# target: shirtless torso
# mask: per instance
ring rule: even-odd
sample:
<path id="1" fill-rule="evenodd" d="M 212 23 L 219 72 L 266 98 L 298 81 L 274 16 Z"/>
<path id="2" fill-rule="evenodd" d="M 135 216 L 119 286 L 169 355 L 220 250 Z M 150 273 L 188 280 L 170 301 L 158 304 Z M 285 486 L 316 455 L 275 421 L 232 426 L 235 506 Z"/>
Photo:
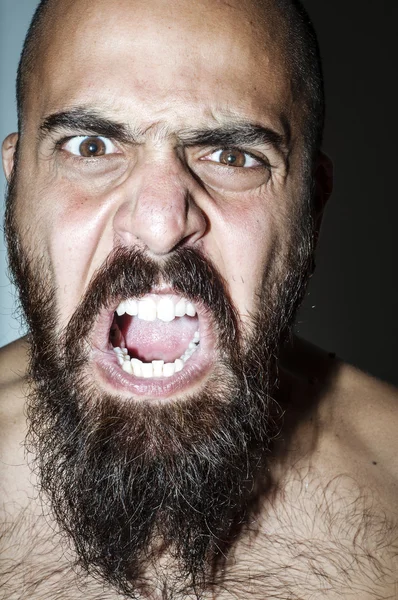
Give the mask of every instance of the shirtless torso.
<path id="1" fill-rule="evenodd" d="M 363 374 L 306 344 L 299 342 L 290 356 L 286 357 L 285 384 L 291 391 L 291 409 L 286 422 L 286 434 L 282 433 L 279 443 L 284 460 L 274 467 L 279 480 L 278 489 L 235 549 L 230 552 L 221 591 L 215 596 L 218 600 L 240 598 L 294 600 L 371 600 L 398 599 L 398 461 L 397 456 L 398 396 L 396 390 Z M 24 373 L 26 366 L 26 345 L 22 340 L 2 349 L 0 370 L 2 531 L 1 543 L 0 597 L 9 600 L 115 600 L 121 597 L 98 582 L 86 577 L 74 565 L 73 554 L 58 534 L 56 527 L 39 500 L 23 445 L 26 428 L 24 413 Z"/>

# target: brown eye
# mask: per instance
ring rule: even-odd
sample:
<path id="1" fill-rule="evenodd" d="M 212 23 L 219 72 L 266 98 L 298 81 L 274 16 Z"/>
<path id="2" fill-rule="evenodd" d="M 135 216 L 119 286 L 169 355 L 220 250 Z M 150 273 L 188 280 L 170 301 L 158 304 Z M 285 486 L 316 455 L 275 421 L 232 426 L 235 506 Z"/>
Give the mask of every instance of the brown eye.
<path id="1" fill-rule="evenodd" d="M 104 142 L 101 138 L 97 137 L 88 137 L 83 140 L 79 146 L 79 154 L 84 157 L 96 157 L 104 155 L 106 151 L 106 146 Z"/>
<path id="2" fill-rule="evenodd" d="M 91 135 L 93 136 L 75 136 L 70 138 L 64 143 L 62 143 L 62 149 L 77 157 L 90 158 L 96 158 L 111 154 L 118 154 L 119 150 L 111 140 L 105 137 Z"/>
<path id="3" fill-rule="evenodd" d="M 230 166 L 240 167 L 244 167 L 246 163 L 246 153 L 236 149 L 227 149 L 220 152 L 219 159 L 220 163 Z"/>

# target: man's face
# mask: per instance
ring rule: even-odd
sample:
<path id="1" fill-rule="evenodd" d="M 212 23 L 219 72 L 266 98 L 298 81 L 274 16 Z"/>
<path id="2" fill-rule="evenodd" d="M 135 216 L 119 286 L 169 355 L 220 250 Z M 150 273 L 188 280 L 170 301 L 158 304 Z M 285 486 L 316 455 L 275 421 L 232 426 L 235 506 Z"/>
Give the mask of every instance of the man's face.
<path id="1" fill-rule="evenodd" d="M 9 213 L 9 239 L 19 262 L 29 261 L 29 290 L 25 293 L 32 330 L 33 380 L 36 386 L 30 414 L 44 489 L 50 494 L 57 517 L 73 538 L 81 556 L 127 593 L 142 567 L 142 557 L 155 553 L 158 537 L 195 580 L 195 572 L 230 536 L 234 524 L 241 523 L 272 428 L 272 377 L 278 337 L 288 326 L 305 282 L 311 252 L 310 215 L 303 183 L 299 119 L 291 97 L 289 80 L 271 27 L 264 28 L 258 8 L 220 3 L 62 0 L 53 10 L 49 36 L 43 40 L 42 59 L 31 78 Z"/>
<path id="2" fill-rule="evenodd" d="M 120 246 L 141 249 L 161 263 L 178 247 L 196 248 L 218 268 L 243 325 L 249 326 L 248 314 L 254 313 L 264 272 L 281 268 L 291 232 L 291 222 L 300 201 L 300 178 L 297 155 L 297 137 L 288 76 L 283 70 L 276 40 L 261 26 L 259 14 L 225 4 L 184 3 L 92 2 L 61 2 L 55 12 L 48 43 L 43 45 L 43 61 L 32 78 L 24 133 L 21 138 L 16 217 L 26 247 L 32 255 L 45 258 L 55 287 L 59 331 L 68 323 L 96 270 L 101 266 L 113 250 Z M 115 305 L 101 318 L 92 334 L 93 345 L 100 351 L 92 353 L 92 370 L 103 389 L 124 394 L 154 395 L 161 396 L 199 386 L 210 373 L 215 344 L 205 314 L 198 313 L 198 324 L 180 332 L 176 321 L 166 349 L 167 326 L 157 319 L 152 337 L 143 320 L 140 333 L 148 336 L 148 344 L 130 353 L 148 363 L 155 359 L 171 363 L 181 356 L 199 329 L 205 334 L 190 361 L 196 376 L 182 379 L 184 371 L 170 378 L 166 392 L 160 381 L 148 381 L 152 393 L 141 383 L 138 390 L 131 378 L 108 374 L 113 366 L 120 371 L 115 353 L 111 351 L 108 339 Z M 161 284 L 145 309 L 151 314 L 163 295 L 173 291 Z M 125 320 L 118 327 L 123 327 L 127 346 L 131 344 Z M 107 121 L 123 126 L 106 131 Z M 172 311 L 180 297 L 174 296 Z M 166 302 L 164 319 L 169 319 Z"/>

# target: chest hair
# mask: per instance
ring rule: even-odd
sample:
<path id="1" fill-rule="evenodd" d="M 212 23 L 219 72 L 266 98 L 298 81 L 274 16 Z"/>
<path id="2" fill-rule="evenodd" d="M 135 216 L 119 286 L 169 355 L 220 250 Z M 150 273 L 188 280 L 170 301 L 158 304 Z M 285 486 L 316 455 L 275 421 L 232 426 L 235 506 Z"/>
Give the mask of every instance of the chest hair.
<path id="1" fill-rule="evenodd" d="M 396 524 L 370 492 L 361 490 L 351 478 L 341 476 L 325 485 L 319 484 L 315 478 L 301 477 L 267 504 L 266 518 L 253 518 L 245 535 L 230 553 L 213 590 L 203 595 L 203 600 L 257 600 L 398 600 L 398 530 Z M 49 520 L 25 510 L 15 519 L 3 519 L 1 539 L 0 572 L 0 600 L 121 600 L 125 598 L 79 570 L 73 554 Z M 162 575 L 154 585 L 150 600 L 182 600 L 167 587 L 167 575 Z M 184 600 L 197 599 L 196 595 L 184 594 Z"/>

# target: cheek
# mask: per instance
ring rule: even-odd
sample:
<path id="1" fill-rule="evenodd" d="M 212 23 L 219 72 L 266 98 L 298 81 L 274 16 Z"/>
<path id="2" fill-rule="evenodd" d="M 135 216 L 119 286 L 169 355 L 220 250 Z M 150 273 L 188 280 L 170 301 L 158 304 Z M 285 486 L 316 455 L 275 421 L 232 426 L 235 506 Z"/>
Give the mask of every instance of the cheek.
<path id="1" fill-rule="evenodd" d="M 259 203 L 245 206 L 241 205 L 239 210 L 230 209 L 219 222 L 218 228 L 214 225 L 212 235 L 217 247 L 219 267 L 228 284 L 229 290 L 234 303 L 243 321 L 247 320 L 247 315 L 255 310 L 258 299 L 259 288 L 265 272 L 271 268 L 277 254 L 276 250 L 283 233 L 282 224 L 265 201 Z"/>
<path id="2" fill-rule="evenodd" d="M 97 192 L 90 193 L 74 186 L 68 181 L 59 180 L 54 184 L 47 184 L 40 194 L 40 208 L 32 217 L 32 233 L 30 237 L 34 243 L 32 249 L 34 256 L 45 257 L 50 266 L 53 282 L 56 288 L 57 305 L 60 311 L 60 327 L 64 326 L 72 315 L 86 288 L 94 272 L 104 261 L 112 248 L 113 238 L 111 223 L 111 206 L 105 194 L 101 195 Z"/>
<path id="3" fill-rule="evenodd" d="M 94 273 L 104 262 L 112 249 L 113 241 L 112 219 L 110 213 L 110 206 L 105 200 L 98 197 L 85 196 L 69 194 L 69 205 L 57 213 L 57 222 L 52 229 L 51 244 L 51 257 L 59 282 L 60 304 L 63 308 L 63 317 L 67 322 L 81 299 Z"/>

